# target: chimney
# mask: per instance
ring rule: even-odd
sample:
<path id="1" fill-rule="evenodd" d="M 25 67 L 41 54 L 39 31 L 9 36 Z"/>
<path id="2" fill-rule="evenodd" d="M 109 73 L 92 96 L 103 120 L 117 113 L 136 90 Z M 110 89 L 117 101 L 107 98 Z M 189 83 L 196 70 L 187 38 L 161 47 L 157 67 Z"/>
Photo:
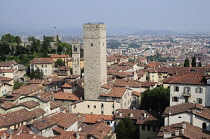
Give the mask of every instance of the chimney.
<path id="1" fill-rule="evenodd" d="M 182 125 L 183 129 L 186 129 L 186 123 L 184 121 Z"/>
<path id="2" fill-rule="evenodd" d="M 172 110 L 169 110 L 169 114 L 170 116 L 172 112 L 170 111 Z"/>
<path id="3" fill-rule="evenodd" d="M 184 134 L 184 129 L 181 129 L 181 134 Z"/>
<path id="4" fill-rule="evenodd" d="M 146 111 L 144 114 L 144 117 L 147 117 Z"/>
<path id="5" fill-rule="evenodd" d="M 164 138 L 168 138 L 171 137 L 171 133 L 169 132 L 164 132 Z"/>
<path id="6" fill-rule="evenodd" d="M 179 130 L 175 130 L 175 136 L 179 136 Z"/>
<path id="7" fill-rule="evenodd" d="M 119 116 L 122 116 L 122 113 L 120 111 Z"/>
<path id="8" fill-rule="evenodd" d="M 130 117 L 133 117 L 133 115 L 134 114 L 130 113 Z"/>

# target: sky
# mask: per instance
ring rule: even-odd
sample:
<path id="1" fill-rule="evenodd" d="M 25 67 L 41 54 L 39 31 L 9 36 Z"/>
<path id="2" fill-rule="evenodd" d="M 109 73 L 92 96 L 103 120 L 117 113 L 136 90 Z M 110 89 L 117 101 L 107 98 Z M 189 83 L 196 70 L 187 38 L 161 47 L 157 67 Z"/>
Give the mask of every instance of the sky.
<path id="1" fill-rule="evenodd" d="M 192 31 L 199 32 L 210 32 L 210 0 L 0 0 L 0 29 L 5 27 L 7 28 L 30 29 L 46 29 L 56 27 L 61 29 L 68 28 L 82 28 L 83 23 L 92 22 L 102 22 L 106 24 L 108 28 L 133 28 L 153 30 L 168 30 L 180 32 Z"/>

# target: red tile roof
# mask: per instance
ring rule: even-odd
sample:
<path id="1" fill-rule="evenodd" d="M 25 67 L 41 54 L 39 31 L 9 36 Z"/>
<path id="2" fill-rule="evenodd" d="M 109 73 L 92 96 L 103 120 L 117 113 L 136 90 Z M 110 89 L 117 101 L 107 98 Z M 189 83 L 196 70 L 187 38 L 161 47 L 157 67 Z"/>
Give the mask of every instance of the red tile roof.
<path id="1" fill-rule="evenodd" d="M 9 67 L 13 64 L 16 64 L 14 65 L 19 64 L 13 60 L 12 61 L 2 62 L 0 62 L 0 67 Z"/>
<path id="2" fill-rule="evenodd" d="M 101 96 L 106 96 L 113 97 L 117 97 L 121 98 L 125 92 L 126 90 L 126 88 L 120 87 L 113 87 L 108 94 L 101 94 Z"/>
<path id="3" fill-rule="evenodd" d="M 23 95 L 28 95 L 37 91 L 40 91 L 44 88 L 42 86 L 34 84 L 31 84 L 27 86 L 23 86 L 18 89 L 14 90 L 13 93 L 15 93 Z"/>
<path id="4" fill-rule="evenodd" d="M 51 55 L 51 58 L 65 58 L 69 57 L 69 55 Z"/>
<path id="5" fill-rule="evenodd" d="M 57 100 L 68 100 L 75 101 L 80 99 L 75 95 L 71 93 L 63 93 L 61 90 L 60 92 L 53 94 L 54 99 Z"/>
<path id="6" fill-rule="evenodd" d="M 114 120 L 114 116 L 112 115 L 101 115 L 89 114 L 85 114 L 85 118 L 84 123 L 92 123 L 103 122 L 104 120 L 107 121 L 109 120 L 110 121 Z"/>
<path id="7" fill-rule="evenodd" d="M 51 59 L 53 58 L 35 58 L 31 61 L 29 62 L 32 64 L 52 64 L 55 62 Z"/>
<path id="8" fill-rule="evenodd" d="M 201 85 L 205 85 L 206 83 L 205 77 L 203 75 L 197 74 L 185 74 L 187 75 L 176 76 L 170 77 L 166 79 L 163 80 L 164 83 L 173 84 L 192 84 Z"/>
<path id="9" fill-rule="evenodd" d="M 141 96 L 141 93 L 136 91 L 134 91 L 133 90 L 132 95 Z"/>
<path id="10" fill-rule="evenodd" d="M 93 134 L 93 138 L 94 137 L 98 139 L 104 139 L 110 132 L 112 128 L 109 126 L 103 123 L 97 123 L 93 125 L 88 125 L 81 131 L 84 132 L 85 132 L 89 134 Z"/>
<path id="11" fill-rule="evenodd" d="M 136 123 L 137 124 L 143 125 L 142 124 L 146 125 L 159 126 L 161 125 L 161 120 L 160 122 L 161 116 L 161 115 L 154 111 L 144 110 L 127 109 L 118 109 L 117 112 L 117 114 L 115 114 L 115 119 L 122 119 L 128 117 L 131 119 L 136 120 L 137 120 Z"/>
<path id="12" fill-rule="evenodd" d="M 66 88 L 72 88 L 72 86 L 70 84 L 66 83 L 61 87 Z"/>
<path id="13" fill-rule="evenodd" d="M 162 64 L 158 62 L 152 62 L 148 64 L 145 66 L 150 68 L 157 67 L 158 67 Z"/>
<path id="14" fill-rule="evenodd" d="M 164 138 L 164 133 L 171 133 L 171 137 L 169 138 L 180 138 L 197 139 L 209 139 L 210 137 L 210 132 L 208 131 L 203 130 L 203 129 L 196 126 L 194 126 L 191 124 L 187 122 L 183 122 L 181 123 L 173 124 L 169 126 L 165 126 L 161 127 L 157 136 L 157 139 L 160 139 Z M 179 135 L 175 135 L 175 132 L 179 133 L 177 134 Z M 185 127 L 184 125 L 185 123 Z"/>

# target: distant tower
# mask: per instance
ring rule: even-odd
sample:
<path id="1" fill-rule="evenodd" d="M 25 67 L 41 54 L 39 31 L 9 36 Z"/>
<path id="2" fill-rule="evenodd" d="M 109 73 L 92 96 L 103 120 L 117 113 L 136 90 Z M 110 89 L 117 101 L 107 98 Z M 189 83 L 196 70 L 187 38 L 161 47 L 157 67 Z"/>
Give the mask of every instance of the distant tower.
<path id="1" fill-rule="evenodd" d="M 72 63 L 73 75 L 81 75 L 80 62 L 80 45 L 79 41 L 75 40 L 74 39 L 71 43 L 72 47 L 72 54 L 73 62 Z"/>
<path id="2" fill-rule="evenodd" d="M 85 99 L 98 99 L 98 98 L 102 92 L 101 86 L 105 84 L 107 84 L 107 73 L 106 54 L 106 25 L 102 23 L 88 23 L 83 25 L 83 31 L 84 59 L 84 90 L 85 96 L 84 94 Z"/>

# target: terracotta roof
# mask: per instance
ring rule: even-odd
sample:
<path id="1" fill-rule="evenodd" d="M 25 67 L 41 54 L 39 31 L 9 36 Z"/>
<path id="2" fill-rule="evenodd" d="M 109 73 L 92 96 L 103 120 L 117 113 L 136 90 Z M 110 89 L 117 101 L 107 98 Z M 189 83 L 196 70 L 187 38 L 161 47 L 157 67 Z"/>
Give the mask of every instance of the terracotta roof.
<path id="1" fill-rule="evenodd" d="M 31 84 L 27 86 L 22 86 L 18 89 L 14 90 L 13 93 L 19 93 L 17 94 L 27 95 L 32 93 L 43 89 L 43 87 L 35 84 Z"/>
<path id="2" fill-rule="evenodd" d="M 148 64 L 147 63 L 146 67 L 151 67 L 149 68 L 158 67 L 162 64 L 158 62 L 152 62 Z"/>
<path id="3" fill-rule="evenodd" d="M 15 69 L 0 69 L 0 73 L 12 73 L 17 70 Z"/>
<path id="4" fill-rule="evenodd" d="M 29 62 L 32 64 L 52 64 L 55 62 L 51 59 L 53 58 L 35 58 L 31 61 Z"/>
<path id="5" fill-rule="evenodd" d="M 69 57 L 69 55 L 51 55 L 51 58 L 65 58 Z"/>
<path id="6" fill-rule="evenodd" d="M 9 126 L 22 122 L 29 120 L 31 120 L 31 119 L 36 117 L 39 116 L 43 115 L 46 112 L 42 112 L 44 111 L 39 109 L 41 108 L 38 108 L 32 111 L 28 111 L 25 109 L 18 110 L 13 112 L 8 113 L 0 116 L 0 127 L 5 127 Z"/>
<path id="7" fill-rule="evenodd" d="M 0 108 L 5 109 L 9 109 L 16 106 L 16 104 L 8 101 L 4 101 L 3 103 L 0 103 Z"/>
<path id="8" fill-rule="evenodd" d="M 65 71 L 69 69 L 69 67 L 63 66 L 62 66 L 57 70 L 61 71 Z"/>
<path id="9" fill-rule="evenodd" d="M 204 107 L 201 105 L 195 103 L 195 104 L 188 102 L 189 103 L 184 103 L 172 106 L 166 108 L 162 116 L 165 117 L 171 115 L 175 115 L 179 113 L 185 113 L 183 112 L 194 114 L 196 115 L 204 118 L 210 120 L 210 108 L 206 107 Z"/>
<path id="10" fill-rule="evenodd" d="M 89 134 L 93 134 L 93 137 L 100 139 L 104 139 L 110 132 L 112 128 L 109 126 L 103 123 L 97 123 L 93 125 L 88 125 L 81 131 L 84 132 L 85 132 Z"/>
<path id="11" fill-rule="evenodd" d="M 13 60 L 12 61 L 2 62 L 0 62 L 0 67 L 9 67 L 13 64 L 19 64 Z"/>
<path id="12" fill-rule="evenodd" d="M 161 127 L 157 136 L 157 139 L 162 139 L 164 136 L 164 132 L 165 134 L 167 133 L 171 133 L 171 137 L 169 138 L 180 138 L 197 139 L 209 139 L 210 137 L 210 132 L 208 131 L 203 130 L 203 129 L 196 126 L 194 126 L 191 124 L 187 122 L 183 122 L 181 123 L 173 124 L 169 126 L 165 126 Z M 175 133 L 176 131 L 178 135 L 175 135 Z"/>
<path id="13" fill-rule="evenodd" d="M 75 95 L 71 93 L 63 93 L 61 90 L 60 92 L 53 94 L 54 99 L 59 100 L 70 100 L 75 101 L 80 99 Z"/>
<path id="14" fill-rule="evenodd" d="M 156 85 L 158 83 L 154 82 L 150 82 L 146 81 L 147 82 L 139 82 L 141 83 L 141 87 L 145 87 L 148 88 Z"/>
<path id="15" fill-rule="evenodd" d="M 56 76 L 48 76 L 44 78 L 44 83 L 43 81 L 42 85 L 46 85 L 53 84 L 64 81 L 64 79 Z"/>
<path id="16" fill-rule="evenodd" d="M 72 88 L 72 86 L 70 84 L 66 83 L 61 87 L 66 88 Z"/>
<path id="17" fill-rule="evenodd" d="M 7 82 L 13 80 L 13 78 L 5 77 L 0 77 L 0 81 L 5 82 L 3 81 Z"/>
<path id="18" fill-rule="evenodd" d="M 112 87 L 112 86 L 108 84 L 105 84 L 100 87 L 107 89 L 111 89 Z"/>
<path id="19" fill-rule="evenodd" d="M 113 85 L 114 86 L 123 87 L 127 87 L 140 88 L 140 83 L 139 82 L 134 80 L 120 79 L 116 79 Z"/>
<path id="20" fill-rule="evenodd" d="M 77 139 L 76 134 L 77 134 L 81 137 L 78 139 L 87 139 L 88 137 L 88 133 L 76 131 L 66 131 L 62 132 L 62 134 L 54 138 L 57 139 Z"/>
<path id="21" fill-rule="evenodd" d="M 9 135 L 10 137 L 10 139 L 35 139 L 33 138 L 40 139 L 49 139 L 46 137 L 40 136 L 32 134 L 20 133 L 22 134 Z"/>
<path id="22" fill-rule="evenodd" d="M 136 91 L 134 91 L 133 90 L 132 95 L 141 96 L 141 93 Z"/>
<path id="23" fill-rule="evenodd" d="M 164 83 L 175 84 L 194 84 L 199 85 L 197 84 L 201 85 L 205 85 L 206 83 L 205 77 L 203 75 L 197 74 L 185 74 L 187 75 L 178 76 L 174 76 L 167 79 L 163 80 Z"/>
<path id="24" fill-rule="evenodd" d="M 45 80 L 41 79 L 33 79 L 28 83 L 33 84 L 40 84 Z"/>
<path id="25" fill-rule="evenodd" d="M 92 123 L 103 122 L 105 120 L 106 121 L 110 121 L 114 120 L 114 116 L 112 115 L 101 115 L 89 114 L 85 114 L 85 118 L 84 123 Z"/>
<path id="26" fill-rule="evenodd" d="M 113 97 L 117 97 L 121 98 L 125 92 L 126 90 L 126 88 L 120 87 L 113 87 L 108 94 L 101 94 L 101 96 L 106 96 Z"/>
<path id="27" fill-rule="evenodd" d="M 51 92 L 44 92 L 42 93 L 36 93 L 28 95 L 27 97 L 34 97 L 44 102 L 47 102 L 51 100 L 53 95 L 52 96 Z"/>
<path id="28" fill-rule="evenodd" d="M 50 108 L 51 110 L 61 106 L 62 104 L 60 102 L 54 101 L 50 101 Z"/>
<path id="29" fill-rule="evenodd" d="M 160 122 L 161 116 L 161 115 L 154 111 L 144 110 L 127 109 L 118 109 L 116 114 L 115 115 L 115 119 L 122 119 L 128 117 L 129 117 L 130 119 L 137 120 L 136 123 L 137 124 L 143 125 L 142 124 L 146 125 L 159 126 L 161 125 L 161 120 Z"/>
<path id="30" fill-rule="evenodd" d="M 40 105 L 39 104 L 39 103 L 32 100 L 28 101 L 27 101 L 20 104 L 21 105 L 22 105 L 30 109 L 35 107 Z"/>
<path id="31" fill-rule="evenodd" d="M 41 130 L 45 129 L 54 125 L 56 125 L 63 128 L 64 130 L 64 128 L 68 128 L 77 121 L 83 120 L 82 119 L 82 117 L 78 117 L 76 114 L 64 113 L 55 113 L 57 114 L 52 114 L 44 117 L 41 119 L 37 120 L 32 123 L 33 126 L 40 130 Z"/>

